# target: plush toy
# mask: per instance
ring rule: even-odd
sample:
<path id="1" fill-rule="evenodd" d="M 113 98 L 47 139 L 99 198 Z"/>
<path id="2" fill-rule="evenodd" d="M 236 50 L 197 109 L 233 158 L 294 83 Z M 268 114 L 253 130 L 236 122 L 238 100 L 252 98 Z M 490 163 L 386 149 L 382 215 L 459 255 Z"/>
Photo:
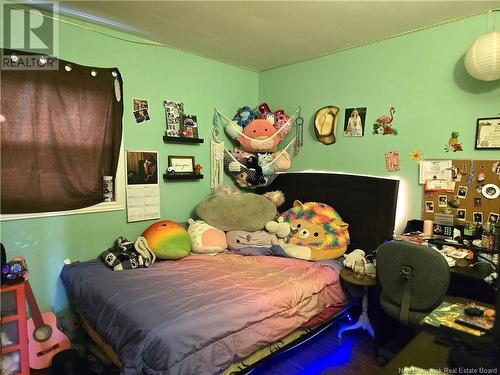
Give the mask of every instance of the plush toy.
<path id="1" fill-rule="evenodd" d="M 223 231 L 208 224 L 201 220 L 188 219 L 189 226 L 187 230 L 190 237 L 192 246 L 191 250 L 193 253 L 204 254 L 223 252 L 227 247 L 226 235 Z"/>
<path id="2" fill-rule="evenodd" d="M 191 250 L 191 242 L 189 234 L 181 225 L 169 220 L 165 220 L 154 223 L 144 231 L 143 235 L 146 239 L 149 247 L 159 259 L 179 259 L 188 255 Z"/>
<path id="3" fill-rule="evenodd" d="M 263 119 L 257 119 L 250 122 L 243 130 L 242 135 L 238 135 L 236 139 L 240 144 L 242 149 L 249 152 L 274 152 L 281 139 L 279 136 L 275 136 L 277 131 L 276 130 L 271 123 Z"/>
<path id="4" fill-rule="evenodd" d="M 239 126 L 244 127 L 250 122 L 253 120 L 258 118 L 258 117 L 254 110 L 247 106 L 244 106 L 238 110 L 236 115 L 235 115 L 233 119 Z"/>
<path id="5" fill-rule="evenodd" d="M 233 250 L 237 250 L 243 248 L 270 248 L 271 246 L 278 245 L 278 241 L 276 236 L 262 230 L 250 232 L 252 231 L 233 230 L 235 231 L 228 231 L 226 234 L 227 243 L 229 249 Z"/>
<path id="6" fill-rule="evenodd" d="M 266 224 L 265 229 L 271 234 L 272 234 L 276 235 L 279 239 L 283 239 L 285 243 L 289 243 L 289 237 L 291 232 L 291 228 L 289 223 L 284 221 L 284 219 L 281 215 L 277 220 L 278 221 L 270 221 Z"/>
<path id="7" fill-rule="evenodd" d="M 286 150 L 282 150 L 284 151 L 276 151 L 273 155 L 273 162 L 274 170 L 277 172 L 282 172 L 286 171 L 290 168 L 291 164 L 291 160 L 290 156 Z"/>
<path id="8" fill-rule="evenodd" d="M 273 154 L 271 153 L 258 153 L 257 155 L 258 159 L 258 163 L 261 167 L 262 169 L 262 173 L 267 176 L 272 174 L 275 172 L 273 162 Z"/>
<path id="9" fill-rule="evenodd" d="M 348 224 L 343 222 L 339 214 L 331 207 L 323 203 L 312 202 L 302 203 L 299 201 L 295 201 L 292 208 L 283 213 L 284 220 L 290 224 L 293 233 L 290 239 L 290 245 L 299 246 L 299 248 L 295 247 L 284 248 L 285 252 L 292 256 L 310 260 L 333 259 L 340 257 L 346 251 L 349 241 Z M 301 255 L 301 250 L 305 250 L 305 254 Z"/>

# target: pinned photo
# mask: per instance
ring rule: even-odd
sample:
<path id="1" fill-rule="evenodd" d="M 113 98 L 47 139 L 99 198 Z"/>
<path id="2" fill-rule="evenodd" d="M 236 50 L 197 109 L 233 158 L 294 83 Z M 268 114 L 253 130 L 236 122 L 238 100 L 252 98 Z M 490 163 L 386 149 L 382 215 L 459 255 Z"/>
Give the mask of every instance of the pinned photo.
<path id="1" fill-rule="evenodd" d="M 434 202 L 432 201 L 425 201 L 425 212 L 434 212 Z"/>
<path id="2" fill-rule="evenodd" d="M 133 110 L 136 111 L 141 110 L 148 109 L 148 100 L 142 99 L 138 99 L 134 98 L 133 101 Z"/>
<path id="3" fill-rule="evenodd" d="M 142 123 L 150 120 L 150 116 L 148 110 L 148 100 L 134 98 L 133 101 L 133 109 L 134 117 L 137 124 Z"/>
<path id="4" fill-rule="evenodd" d="M 134 111 L 134 116 L 137 124 L 138 123 L 142 123 L 150 120 L 150 117 L 147 109 L 141 109 L 143 110 Z"/>
<path id="5" fill-rule="evenodd" d="M 441 207 L 446 207 L 448 206 L 448 202 L 447 197 L 446 195 L 438 195 L 438 206 Z"/>
<path id="6" fill-rule="evenodd" d="M 386 167 L 386 171 L 389 172 L 399 171 L 400 169 L 399 152 L 397 151 L 390 151 L 392 152 L 387 152 L 385 155 Z"/>
<path id="7" fill-rule="evenodd" d="M 488 218 L 488 223 L 492 224 L 496 224 L 498 222 L 499 218 L 499 214 L 497 213 L 490 212 Z"/>
<path id="8" fill-rule="evenodd" d="M 460 186 L 458 187 L 457 196 L 458 198 L 465 199 L 467 195 L 468 187 L 466 186 Z"/>
<path id="9" fill-rule="evenodd" d="M 457 219 L 460 221 L 465 221 L 466 219 L 466 209 L 457 209 Z"/>
<path id="10" fill-rule="evenodd" d="M 482 224 L 483 222 L 483 213 L 481 212 L 473 212 L 473 222 L 476 223 Z"/>
<path id="11" fill-rule="evenodd" d="M 363 107 L 361 108 L 349 108 L 345 110 L 344 131 L 344 136 L 351 137 L 360 137 L 364 135 L 364 127 L 367 107 Z"/>

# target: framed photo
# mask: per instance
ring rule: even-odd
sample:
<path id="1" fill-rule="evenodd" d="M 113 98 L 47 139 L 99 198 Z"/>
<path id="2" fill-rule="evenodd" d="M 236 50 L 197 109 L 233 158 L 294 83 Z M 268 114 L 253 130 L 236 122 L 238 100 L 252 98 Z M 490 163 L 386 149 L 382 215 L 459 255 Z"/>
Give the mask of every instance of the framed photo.
<path id="1" fill-rule="evenodd" d="M 434 202 L 432 201 L 425 201 L 425 212 L 430 212 L 428 213 L 434 212 Z"/>
<path id="2" fill-rule="evenodd" d="M 168 164 L 167 171 L 168 173 L 183 174 L 195 174 L 194 167 L 195 165 L 194 156 L 168 156 Z"/>
<path id="3" fill-rule="evenodd" d="M 423 160 L 420 162 L 419 175 L 419 183 L 424 184 L 428 180 L 452 180 L 452 160 Z"/>
<path id="4" fill-rule="evenodd" d="M 345 110 L 344 131 L 344 136 L 351 137 L 362 137 L 364 134 L 364 127 L 367 108 L 365 107 L 359 107 L 357 108 L 348 108 Z"/>
<path id="5" fill-rule="evenodd" d="M 483 222 L 483 213 L 481 212 L 475 212 L 474 210 L 473 215 L 473 222 L 476 223 L 482 224 Z"/>
<path id="6" fill-rule="evenodd" d="M 438 195 L 438 206 L 441 207 L 446 207 L 448 206 L 447 195 Z"/>
<path id="7" fill-rule="evenodd" d="M 500 117 L 491 117 L 489 118 L 480 118 L 477 120 L 476 135 L 475 149 L 481 150 L 488 149 L 488 150 L 495 149 L 500 149 Z"/>
<path id="8" fill-rule="evenodd" d="M 465 221 L 466 219 L 466 209 L 457 209 L 457 219 L 460 221 Z"/>
<path id="9" fill-rule="evenodd" d="M 474 207 L 481 207 L 482 205 L 482 199 L 480 198 L 474 198 Z"/>
<path id="10" fill-rule="evenodd" d="M 465 199 L 467 195 L 468 187 L 466 186 L 458 186 L 457 195 L 458 198 Z"/>
<path id="11" fill-rule="evenodd" d="M 163 103 L 165 109 L 167 130 L 166 132 L 167 136 L 174 137 L 180 137 L 180 130 L 184 109 L 184 103 L 170 100 L 165 100 Z"/>

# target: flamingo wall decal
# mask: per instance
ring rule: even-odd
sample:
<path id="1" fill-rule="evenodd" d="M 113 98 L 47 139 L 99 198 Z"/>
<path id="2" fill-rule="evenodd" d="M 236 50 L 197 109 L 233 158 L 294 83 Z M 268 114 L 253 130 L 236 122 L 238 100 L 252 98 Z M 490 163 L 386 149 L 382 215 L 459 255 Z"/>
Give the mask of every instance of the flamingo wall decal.
<path id="1" fill-rule="evenodd" d="M 392 135 L 398 135 L 398 130 L 392 127 L 392 123 L 394 119 L 394 114 L 396 111 L 394 107 L 390 107 L 389 111 L 390 115 L 383 115 L 376 119 L 373 125 L 373 134 Z"/>
<path id="2" fill-rule="evenodd" d="M 393 116 L 395 112 L 395 108 L 394 107 L 390 107 L 390 116 L 384 115 L 375 120 L 375 122 L 381 125 L 389 125 L 389 127 L 393 120 Z"/>

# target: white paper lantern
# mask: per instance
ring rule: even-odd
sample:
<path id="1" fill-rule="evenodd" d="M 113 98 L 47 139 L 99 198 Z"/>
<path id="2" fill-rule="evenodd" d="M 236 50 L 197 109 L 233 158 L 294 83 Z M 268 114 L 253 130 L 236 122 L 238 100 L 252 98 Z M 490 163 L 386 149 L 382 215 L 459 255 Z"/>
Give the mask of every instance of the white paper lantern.
<path id="1" fill-rule="evenodd" d="M 466 69 L 470 75 L 477 79 L 484 81 L 492 81 L 500 79 L 500 32 L 494 31 L 481 36 L 471 45 L 466 53 L 464 62 Z"/>

